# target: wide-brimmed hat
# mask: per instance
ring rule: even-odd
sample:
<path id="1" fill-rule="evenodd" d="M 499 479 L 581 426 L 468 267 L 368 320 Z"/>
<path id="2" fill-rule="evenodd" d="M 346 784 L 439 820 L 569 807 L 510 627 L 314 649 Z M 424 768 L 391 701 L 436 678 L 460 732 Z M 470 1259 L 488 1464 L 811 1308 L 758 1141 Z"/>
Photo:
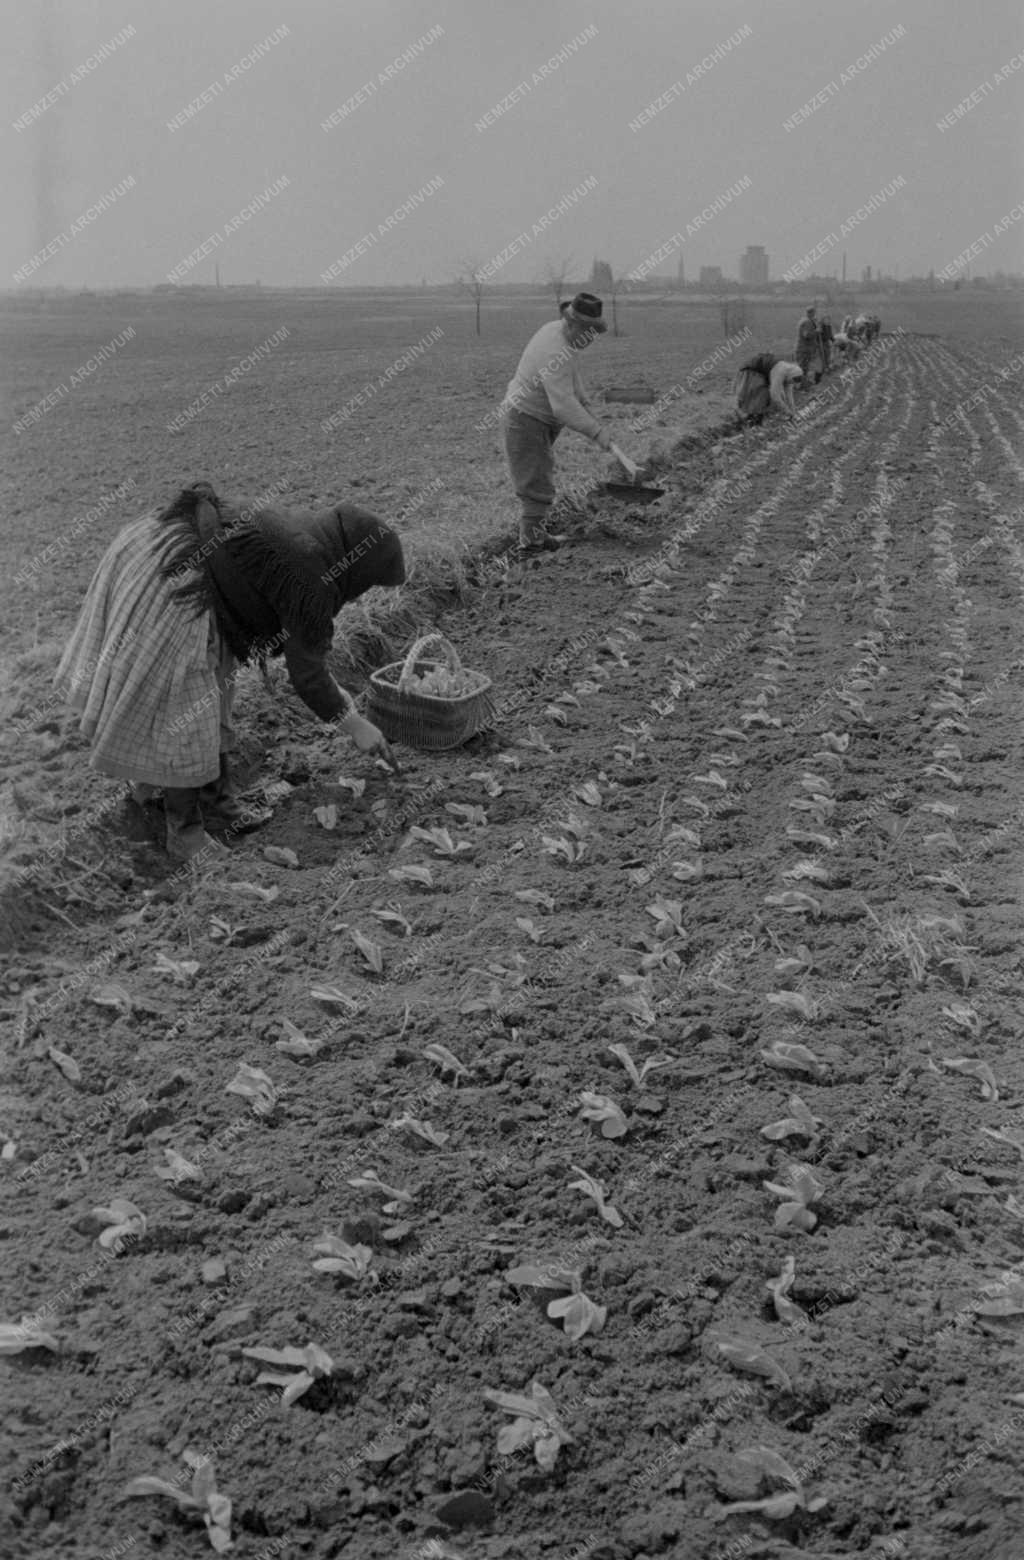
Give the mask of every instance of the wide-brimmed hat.
<path id="1" fill-rule="evenodd" d="M 572 323 L 599 333 L 604 333 L 608 327 L 602 316 L 603 308 L 602 301 L 594 295 L 586 292 L 580 292 L 572 300 L 561 303 L 559 307 L 564 319 Z"/>

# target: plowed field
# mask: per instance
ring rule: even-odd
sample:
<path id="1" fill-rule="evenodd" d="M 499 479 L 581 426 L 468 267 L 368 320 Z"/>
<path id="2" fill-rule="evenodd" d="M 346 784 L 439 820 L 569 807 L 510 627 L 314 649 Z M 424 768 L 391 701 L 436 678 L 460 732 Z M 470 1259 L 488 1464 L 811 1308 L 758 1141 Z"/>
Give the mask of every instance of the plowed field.
<path id="1" fill-rule="evenodd" d="M 241 701 L 254 785 L 277 784 L 273 823 L 196 877 L 169 876 L 138 818 L 121 889 L 108 874 L 91 909 L 89 880 L 15 954 L 6 995 L 4 1321 L 30 1318 L 53 1341 L 4 1359 L 0 1451 L 14 1478 L 2 1502 L 0 1550 L 13 1560 L 134 1554 L 185 1560 L 209 1550 L 201 1522 L 162 1497 L 120 1500 L 128 1479 L 151 1474 L 189 1489 L 186 1450 L 211 1459 L 239 1556 L 361 1560 L 846 1556 L 1008 1560 L 1024 1552 L 1024 1058 L 1021 1054 L 1024 536 L 1019 374 L 969 343 L 888 335 L 863 373 L 826 379 L 793 426 L 771 425 L 676 456 L 658 507 L 573 510 L 563 551 L 522 568 L 497 556 L 439 624 L 496 681 L 498 727 L 453 755 L 403 754 L 400 779 L 345 756 L 289 695 L 248 680 Z M 334 1363 L 290 1408 L 243 1350 L 301 1348 L 314 1342 Z M 99 1245 L 100 1209 L 122 1197 L 146 1215 L 118 1248 Z M 225 1089 L 242 1062 L 269 1075 L 277 1096 L 260 1110 Z M 356 1276 L 313 1269 L 324 1233 L 366 1252 L 347 1258 Z M 538 1382 L 549 1419 L 517 1419 L 484 1391 L 527 1396 Z M 546 1309 L 575 1286 L 588 1298 L 568 1311 L 591 1329 L 573 1339 Z M 278 1049 L 291 1024 L 322 1047 L 305 1060 Z"/>

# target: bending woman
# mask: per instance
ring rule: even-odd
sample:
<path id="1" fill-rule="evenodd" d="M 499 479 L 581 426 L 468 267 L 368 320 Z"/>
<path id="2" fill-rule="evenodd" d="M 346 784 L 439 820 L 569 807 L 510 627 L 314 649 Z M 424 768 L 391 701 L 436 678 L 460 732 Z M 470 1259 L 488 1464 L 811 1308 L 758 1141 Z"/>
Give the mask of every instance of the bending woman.
<path id="1" fill-rule="evenodd" d="M 233 831 L 245 820 L 245 810 L 234 794 L 228 756 L 232 746 L 231 707 L 237 663 L 283 655 L 294 691 L 320 720 L 338 723 L 361 751 L 391 756 L 381 730 L 357 714 L 352 696 L 335 682 L 327 667 L 334 620 L 341 608 L 375 585 L 397 587 L 406 578 L 400 539 L 385 523 L 361 509 L 343 504 L 319 511 L 249 506 L 218 498 L 208 483 L 198 483 L 182 491 L 170 507 L 132 522 L 117 535 L 98 566 L 54 681 L 80 719 L 82 733 L 92 746 L 91 765 L 103 773 L 127 781 L 139 801 L 163 789 L 169 855 L 184 862 L 215 846 L 205 828 Z"/>
<path id="2" fill-rule="evenodd" d="M 772 406 L 789 416 L 795 415 L 793 385 L 803 377 L 802 370 L 793 362 L 781 359 L 771 353 L 763 353 L 753 358 L 739 368 L 734 381 L 734 392 L 738 414 L 742 420 L 760 423 Z"/>

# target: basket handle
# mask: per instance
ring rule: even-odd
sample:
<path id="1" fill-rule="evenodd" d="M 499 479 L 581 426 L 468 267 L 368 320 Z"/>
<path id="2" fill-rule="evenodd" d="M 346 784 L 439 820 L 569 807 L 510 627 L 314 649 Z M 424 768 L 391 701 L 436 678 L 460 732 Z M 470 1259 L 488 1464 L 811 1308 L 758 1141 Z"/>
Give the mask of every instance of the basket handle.
<path id="1" fill-rule="evenodd" d="M 405 660 L 396 686 L 401 689 L 411 680 L 415 663 L 422 653 L 425 646 L 431 643 L 438 642 L 450 670 L 457 675 L 462 669 L 460 658 L 454 646 L 439 632 L 434 631 L 416 640 L 410 649 Z"/>

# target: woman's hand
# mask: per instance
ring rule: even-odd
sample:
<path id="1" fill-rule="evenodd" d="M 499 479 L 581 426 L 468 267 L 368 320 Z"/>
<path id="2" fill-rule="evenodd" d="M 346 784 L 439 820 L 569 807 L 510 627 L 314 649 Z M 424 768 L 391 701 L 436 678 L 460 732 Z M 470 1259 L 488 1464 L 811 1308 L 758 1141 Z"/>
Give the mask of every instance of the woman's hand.
<path id="1" fill-rule="evenodd" d="M 384 759 L 397 772 L 398 766 L 384 735 L 378 727 L 358 714 L 352 713 L 341 722 L 342 727 L 360 752 L 371 753 Z"/>

